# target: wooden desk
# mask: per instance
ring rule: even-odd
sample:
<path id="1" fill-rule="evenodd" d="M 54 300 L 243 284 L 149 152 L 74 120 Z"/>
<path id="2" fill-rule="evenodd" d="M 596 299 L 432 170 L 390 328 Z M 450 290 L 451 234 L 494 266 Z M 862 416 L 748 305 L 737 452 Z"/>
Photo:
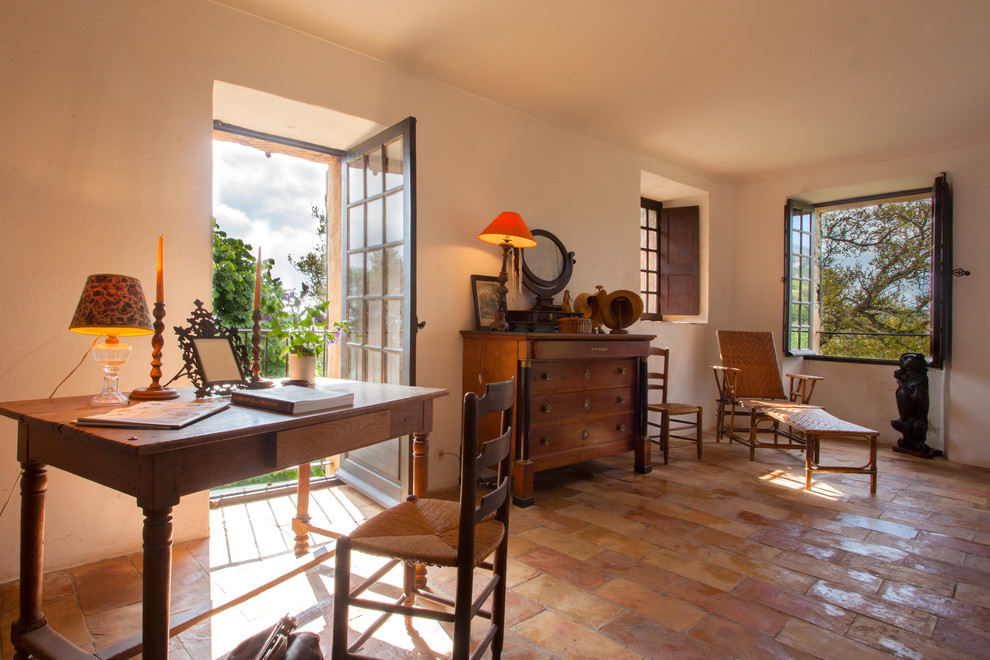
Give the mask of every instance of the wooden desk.
<path id="1" fill-rule="evenodd" d="M 47 466 L 55 467 L 135 497 L 144 514 L 143 603 L 142 642 L 119 645 L 95 657 L 128 657 L 140 651 L 146 660 L 166 660 L 168 647 L 172 528 L 172 508 L 185 495 L 406 435 L 413 434 L 413 494 L 426 495 L 428 435 L 432 428 L 434 399 L 448 394 L 447 390 L 354 382 L 355 398 L 353 407 L 294 416 L 235 406 L 185 428 L 170 431 L 81 427 L 70 423 L 80 415 L 93 413 L 89 396 L 1 403 L 0 414 L 18 420 L 17 455 L 23 470 L 21 485 L 20 617 L 11 628 L 18 659 L 33 657 L 44 659 L 93 658 L 49 628 L 41 607 L 42 593 L 44 516 Z M 182 399 L 192 399 L 192 389 L 182 391 Z"/>

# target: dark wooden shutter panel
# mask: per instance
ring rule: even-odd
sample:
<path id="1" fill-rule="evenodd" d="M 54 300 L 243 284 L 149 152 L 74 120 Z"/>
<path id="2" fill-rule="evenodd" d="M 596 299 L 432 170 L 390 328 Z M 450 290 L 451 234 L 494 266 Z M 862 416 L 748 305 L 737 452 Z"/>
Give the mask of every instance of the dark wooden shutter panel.
<path id="1" fill-rule="evenodd" d="M 661 213 L 660 260 L 661 315 L 698 315 L 700 310 L 700 251 L 699 206 L 674 208 L 663 208 Z"/>
<path id="2" fill-rule="evenodd" d="M 934 182 L 933 191 L 933 252 L 932 275 L 932 323 L 930 347 L 932 367 L 941 368 L 950 355 L 951 335 L 951 309 L 953 269 L 952 260 L 952 197 L 951 184 L 946 173 L 942 173 Z"/>

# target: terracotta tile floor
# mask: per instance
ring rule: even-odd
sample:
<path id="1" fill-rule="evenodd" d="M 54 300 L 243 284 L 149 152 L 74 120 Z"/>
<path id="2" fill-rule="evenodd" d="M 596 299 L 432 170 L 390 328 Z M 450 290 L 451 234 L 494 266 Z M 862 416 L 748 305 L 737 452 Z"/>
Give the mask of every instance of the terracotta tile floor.
<path id="1" fill-rule="evenodd" d="M 538 475 L 537 506 L 512 511 L 507 658 L 881 658 L 990 658 L 990 471 L 915 459 L 880 448 L 879 493 L 871 498 L 866 475 L 819 474 L 812 492 L 803 491 L 803 460 L 797 452 L 761 449 L 751 463 L 743 446 L 707 442 L 702 463 L 687 449 L 673 451 L 671 463 L 643 476 L 632 474 L 630 454 Z M 176 546 L 172 611 L 181 611 L 210 600 L 218 604 L 294 564 L 289 526 L 294 501 L 285 497 L 212 511 L 212 539 Z M 48 574 L 45 611 L 56 630 L 87 649 L 101 648 L 137 630 L 140 613 L 139 554 Z M 172 658 L 217 658 L 288 611 L 329 642 L 333 562 L 328 562 L 241 606 L 174 637 Z M 399 618 L 365 647 L 369 653 L 391 658 L 433 658 L 449 652 L 449 639 L 438 625 L 418 622 L 410 628 Z M 314 492 L 313 516 L 346 531 L 377 508 L 345 486 Z M 0 586 L 4 658 L 12 658 L 8 629 L 16 614 L 16 582 Z M 854 464 L 865 452 L 861 446 L 828 443 L 825 457 Z M 431 580 L 439 589 L 449 588 L 450 572 L 431 570 Z M 355 562 L 354 571 L 367 575 L 369 563 Z M 367 618 L 358 613 L 356 627 Z"/>

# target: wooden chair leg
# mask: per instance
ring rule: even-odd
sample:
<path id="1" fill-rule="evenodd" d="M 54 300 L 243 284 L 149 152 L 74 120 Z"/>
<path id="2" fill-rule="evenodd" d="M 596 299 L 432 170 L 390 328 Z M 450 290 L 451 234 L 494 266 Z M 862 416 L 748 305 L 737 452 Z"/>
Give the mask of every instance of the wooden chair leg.
<path id="1" fill-rule="evenodd" d="M 337 540 L 336 546 L 334 586 L 333 621 L 331 655 L 332 660 L 341 660 L 348 657 L 347 647 L 348 641 L 348 596 L 350 584 L 350 550 L 349 543 L 350 539 L 345 536 Z"/>
<path id="2" fill-rule="evenodd" d="M 697 455 L 698 459 L 702 460 L 702 416 L 703 410 L 700 406 L 696 415 L 696 423 L 695 427 L 696 431 Z"/>
<path id="3" fill-rule="evenodd" d="M 669 461 L 670 435 L 670 418 L 669 411 L 664 410 L 662 414 L 661 423 L 661 437 L 664 465 L 667 465 Z"/>

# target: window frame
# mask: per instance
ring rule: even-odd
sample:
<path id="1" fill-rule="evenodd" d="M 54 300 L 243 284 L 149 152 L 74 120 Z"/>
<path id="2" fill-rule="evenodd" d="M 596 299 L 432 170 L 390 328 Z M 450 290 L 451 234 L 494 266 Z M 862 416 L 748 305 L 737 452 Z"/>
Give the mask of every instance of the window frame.
<path id="1" fill-rule="evenodd" d="M 932 226 L 931 304 L 929 334 L 929 354 L 926 359 L 932 368 L 942 368 L 949 355 L 952 267 L 951 263 L 952 207 L 951 186 L 946 173 L 941 173 L 932 186 L 829 201 L 815 204 L 789 199 L 785 207 L 784 240 L 783 319 L 784 354 L 789 357 L 799 357 L 811 360 L 873 364 L 896 365 L 898 361 L 886 359 L 820 355 L 817 331 L 820 301 L 820 283 L 815 279 L 820 267 L 819 209 L 838 206 L 893 199 L 930 192 L 932 200 Z M 812 208 L 811 240 L 811 323 L 810 349 L 793 348 L 791 335 L 793 304 L 805 304 L 793 299 L 793 277 L 792 266 L 795 255 L 792 240 L 794 213 L 805 213 Z"/>
<path id="2" fill-rule="evenodd" d="M 640 319 L 662 321 L 662 305 L 660 285 L 661 238 L 660 234 L 661 218 L 663 207 L 662 202 L 642 197 L 640 203 L 640 235 L 641 239 L 640 250 L 640 291 L 644 304 L 644 312 Z M 655 215 L 655 221 L 650 227 L 650 214 L 651 210 Z M 650 259 L 652 255 L 654 267 L 650 268 Z M 651 287 L 651 278 L 655 285 Z M 650 239 L 653 235 L 652 248 Z"/>

